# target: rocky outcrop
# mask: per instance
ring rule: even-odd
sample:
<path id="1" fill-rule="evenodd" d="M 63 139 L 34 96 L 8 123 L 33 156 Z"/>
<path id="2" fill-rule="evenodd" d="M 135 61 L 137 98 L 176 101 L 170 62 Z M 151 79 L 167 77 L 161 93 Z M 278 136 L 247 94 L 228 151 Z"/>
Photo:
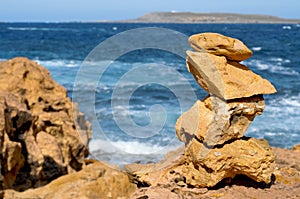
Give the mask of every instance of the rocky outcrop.
<path id="1" fill-rule="evenodd" d="M 201 199 L 230 198 L 277 198 L 281 199 L 288 198 L 300 198 L 300 189 L 299 185 L 300 181 L 300 166 L 299 152 L 277 148 L 272 148 L 276 155 L 276 168 L 274 173 L 276 181 L 271 187 L 262 183 L 258 183 L 242 176 L 237 176 L 231 180 L 227 179 L 218 184 L 217 188 L 210 189 L 206 188 L 197 188 L 192 186 L 188 186 L 185 182 L 185 178 L 176 173 L 179 170 L 170 170 L 170 177 L 173 174 L 173 181 L 169 178 L 165 181 L 169 184 L 160 184 L 158 178 L 156 181 L 158 186 L 150 186 L 139 183 L 139 189 L 132 183 L 130 183 L 126 174 L 113 166 L 98 162 L 93 162 L 78 172 L 63 176 L 54 180 L 46 186 L 21 192 L 17 192 L 13 190 L 6 190 L 2 197 L 10 199 L 11 198 L 93 198 L 148 198 L 193 199 L 197 198 Z M 170 161 L 177 164 L 184 155 L 184 147 L 166 155 L 166 159 L 159 164 L 152 164 L 146 165 L 136 164 L 135 168 L 141 173 L 147 169 L 153 169 L 154 165 L 158 166 L 156 172 L 162 171 L 168 166 L 171 166 Z M 161 176 L 159 172 L 156 176 L 152 176 L 152 182 L 157 178 Z"/>
<path id="2" fill-rule="evenodd" d="M 12 186 L 16 178 L 16 176 L 19 171 L 24 165 L 25 161 L 25 157 L 22 153 L 22 147 L 21 143 L 15 142 L 9 139 L 14 136 L 14 125 L 21 129 L 29 129 L 24 124 L 32 122 L 32 117 L 30 113 L 19 103 L 17 98 L 13 95 L 8 93 L 2 93 L 1 91 L 0 96 L 0 148 L 1 152 L 0 157 L 0 167 L 2 172 L 0 174 L 1 185 L 0 185 L 2 189 L 9 186 Z M 18 107 L 19 109 L 15 108 Z"/>
<path id="3" fill-rule="evenodd" d="M 14 183 L 18 173 L 25 163 L 25 157 L 22 151 L 22 143 L 15 140 L 20 139 L 24 132 L 28 130 L 33 118 L 30 112 L 26 108 L 25 106 L 21 104 L 16 96 L 10 93 L 0 92 L 0 148 L 1 152 L 0 156 L 0 160 L 1 174 L 0 172 L 1 188 L 12 187 Z M 20 132 L 16 135 L 16 129 Z"/>
<path id="4" fill-rule="evenodd" d="M 145 165 L 133 164 L 126 166 L 127 171 L 132 174 L 134 180 L 143 185 L 154 187 L 186 187 L 203 188 L 212 187 L 225 180 L 230 180 L 239 175 L 246 176 L 256 182 L 267 184 L 272 183 L 272 176 L 275 170 L 275 156 L 267 142 L 262 140 L 243 137 L 247 129 L 256 116 L 262 114 L 264 107 L 264 100 L 262 94 L 269 94 L 277 91 L 272 84 L 258 75 L 252 72 L 249 68 L 238 63 L 252 55 L 251 51 L 239 40 L 226 37 L 218 34 L 206 33 L 198 35 L 191 36 L 189 40 L 193 48 L 203 52 L 195 52 L 187 51 L 187 67 L 197 81 L 210 95 L 202 101 L 198 100 L 191 109 L 181 115 L 175 124 L 177 138 L 185 143 L 185 147 L 167 155 L 165 159 L 158 163 Z"/>
<path id="5" fill-rule="evenodd" d="M 78 110 L 76 104 L 73 104 L 67 96 L 66 89 L 59 85 L 51 78 L 48 70 L 34 62 L 24 58 L 17 58 L 0 63 L 0 126 L 1 130 L 0 137 L 0 143 L 2 154 L 0 158 L 1 166 L 1 170 L 0 181 L 3 188 L 13 188 L 18 190 L 22 190 L 43 185 L 60 176 L 69 173 L 80 170 L 84 164 L 84 160 L 88 153 L 87 145 L 88 141 L 91 137 L 91 127 L 84 117 Z"/>
<path id="6" fill-rule="evenodd" d="M 211 189 L 205 188 L 197 188 L 186 184 L 184 176 L 178 174 L 178 167 L 174 167 L 171 171 L 169 175 L 163 173 L 162 170 L 166 171 L 171 167 L 166 168 L 166 166 L 172 165 L 171 162 L 178 163 L 179 157 L 182 157 L 184 153 L 184 148 L 181 149 L 167 155 L 164 161 L 161 161 L 161 167 L 157 167 L 157 175 L 156 177 L 160 177 L 159 173 L 168 178 L 164 181 L 169 181 L 169 184 L 158 184 L 155 186 L 142 186 L 134 192 L 131 198 L 166 198 L 179 199 L 183 198 L 188 199 L 193 199 L 197 198 L 202 199 L 229 198 L 227 199 L 236 198 L 243 198 L 247 199 L 260 198 L 277 198 L 281 199 L 290 198 L 300 198 L 300 189 L 299 185 L 300 181 L 300 171 L 299 164 L 300 166 L 299 152 L 285 149 L 276 148 L 272 148 L 276 156 L 276 166 L 273 177 L 277 181 L 269 185 L 262 183 L 258 183 L 246 177 L 239 175 L 232 179 L 225 179 L 218 184 L 217 187 Z M 139 174 L 148 169 L 153 169 L 154 165 L 135 165 L 136 169 L 140 169 Z M 257 143 L 265 145 L 265 143 L 257 140 Z M 173 174 L 173 178 L 169 178 L 171 174 Z M 147 168 L 141 168 L 141 166 L 145 166 Z M 147 180 L 151 179 L 149 175 Z M 146 175 L 143 175 L 145 180 Z M 256 140 L 251 138 L 254 142 Z"/>
<path id="7" fill-rule="evenodd" d="M 197 51 L 211 54 L 219 56 L 225 56 L 227 60 L 238 61 L 242 61 L 247 59 L 251 57 L 252 56 L 252 52 L 244 43 L 237 39 L 227 37 L 223 35 L 215 33 L 206 33 L 202 34 L 197 34 L 193 35 L 189 38 L 189 42 L 192 48 Z"/>
<path id="8" fill-rule="evenodd" d="M 5 193 L 4 198 L 9 199 L 19 198 L 20 199 L 34 198 L 47 199 L 54 199 L 52 198 L 61 199 L 88 198 L 110 198 L 114 199 L 121 198 L 128 198 L 135 191 L 136 187 L 135 185 L 131 183 L 126 173 L 122 172 L 118 168 L 99 162 L 95 162 L 87 166 L 82 170 L 78 172 L 63 176 L 46 185 L 46 186 L 34 189 L 30 189 L 24 192 L 18 192 L 11 190 L 7 190 Z"/>

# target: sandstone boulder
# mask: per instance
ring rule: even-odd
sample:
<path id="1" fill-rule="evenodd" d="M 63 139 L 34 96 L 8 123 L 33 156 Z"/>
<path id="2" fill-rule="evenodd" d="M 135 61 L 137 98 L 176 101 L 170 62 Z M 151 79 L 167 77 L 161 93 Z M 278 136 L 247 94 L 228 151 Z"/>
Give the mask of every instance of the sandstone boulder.
<path id="1" fill-rule="evenodd" d="M 260 76 L 252 72 L 248 67 L 243 65 L 236 62 L 227 62 L 226 58 L 222 56 L 221 57 L 214 55 L 206 53 L 187 51 L 187 64 L 188 70 L 192 73 L 198 84 L 211 94 L 215 95 L 223 99 L 227 100 L 246 97 L 250 97 L 254 95 L 263 94 L 271 94 L 276 92 L 276 90 L 272 84 L 268 80 L 264 79 Z"/>
<path id="2" fill-rule="evenodd" d="M 200 140 L 210 146 L 223 144 L 227 141 L 243 137 L 247 129 L 254 119 L 256 115 L 262 114 L 264 107 L 264 98 L 260 95 L 251 97 L 225 101 L 215 96 L 208 97 L 202 101 L 198 100 L 191 109 L 181 115 L 178 119 L 175 126 L 177 138 L 187 144 L 195 135 L 199 141 Z"/>
<path id="3" fill-rule="evenodd" d="M 295 145 L 293 148 L 294 151 L 299 151 L 300 153 L 300 143 L 299 145 Z"/>
<path id="4" fill-rule="evenodd" d="M 85 167 L 83 170 L 67 175 L 63 176 L 55 180 L 43 187 L 38 188 L 34 189 L 30 189 L 23 192 L 18 192 L 11 190 L 6 190 L 4 196 L 5 199 L 12 199 L 16 198 L 21 199 L 34 198 L 47 199 L 51 199 L 56 198 L 56 199 L 93 198 L 108 198 L 115 199 L 130 198 L 130 195 L 136 190 L 136 185 L 131 183 L 127 174 L 121 171 L 117 168 L 100 162 L 95 162 Z"/>
<path id="5" fill-rule="evenodd" d="M 183 182 L 185 177 L 183 171 L 185 167 L 185 162 L 187 162 L 187 158 L 184 154 L 184 147 L 179 147 L 176 151 L 172 151 L 168 153 L 164 159 L 156 163 L 144 164 L 133 164 L 125 165 L 125 170 L 130 174 L 131 174 L 136 183 L 139 183 L 145 187 L 149 186 L 166 185 L 171 185 L 180 181 Z"/>
<path id="6" fill-rule="evenodd" d="M 220 34 L 214 33 L 203 33 L 201 34 L 197 34 L 193 35 L 189 38 L 189 42 L 192 48 L 197 51 L 201 52 L 205 52 L 216 55 L 221 56 L 225 56 L 228 60 L 237 61 L 242 61 L 247 59 L 252 56 L 252 52 L 244 43 L 237 39 L 231 38 Z"/>
<path id="7" fill-rule="evenodd" d="M 6 128 L 1 135 L 1 146 L 2 150 L 10 148 L 10 156 L 1 160 L 1 165 L 7 165 L 10 158 L 19 158 L 15 167 L 11 166 L 15 175 L 9 183 L 4 182 L 4 186 L 20 190 L 43 185 L 60 176 L 69 173 L 82 169 L 85 157 L 89 154 L 87 147 L 88 142 L 91 137 L 91 124 L 84 119 L 84 115 L 78 111 L 77 105 L 71 102 L 67 95 L 66 89 L 59 85 L 52 79 L 48 70 L 34 62 L 31 61 L 26 58 L 15 58 L 1 63 L 0 64 L 0 91 L 15 96 L 3 101 L 0 110 L 3 114 L 6 113 L 2 118 L 5 122 Z M 9 171 L 1 169 L 3 176 Z M 4 123 L 0 123 L 2 130 Z M 8 103 L 8 107 L 4 105 Z"/>
<path id="8" fill-rule="evenodd" d="M 299 165 L 300 165 L 299 153 L 295 151 L 278 148 L 272 148 L 276 155 L 276 168 L 274 172 L 276 179 L 275 183 L 267 185 L 263 183 L 258 183 L 240 175 L 231 180 L 226 180 L 221 183 L 215 188 L 210 189 L 206 188 L 196 188 L 192 186 L 189 186 L 178 178 L 177 177 L 178 183 L 170 183 L 167 185 L 160 185 L 147 187 L 147 186 L 142 187 L 133 194 L 131 198 L 167 198 L 202 199 L 213 199 L 220 198 L 224 199 L 241 198 L 245 199 L 262 198 L 276 198 L 280 199 L 289 198 L 300 198 L 300 169 Z"/>
<path id="9" fill-rule="evenodd" d="M 275 169 L 275 157 L 271 148 L 265 140 L 258 140 L 254 138 L 246 138 L 244 139 L 238 139 L 219 148 L 217 147 L 210 150 L 202 143 L 194 139 L 192 141 L 186 149 L 186 155 L 192 158 L 184 173 L 190 176 L 187 180 L 188 183 L 194 186 L 207 187 L 214 186 L 223 179 L 230 178 L 240 174 L 245 175 L 257 182 L 271 183 L 271 177 Z"/>
<path id="10" fill-rule="evenodd" d="M 233 141 L 218 148 L 207 148 L 207 146 L 195 139 L 191 141 L 185 150 L 181 148 L 174 152 L 167 155 L 165 159 L 155 164 L 139 165 L 141 164 L 132 164 L 125 167 L 128 172 L 141 184 L 149 186 L 180 184 L 195 187 L 212 187 L 224 179 L 228 178 L 230 179 L 238 175 L 244 175 L 258 182 L 270 183 L 275 167 L 275 156 L 266 141 L 262 141 L 251 138 L 246 138 Z"/>

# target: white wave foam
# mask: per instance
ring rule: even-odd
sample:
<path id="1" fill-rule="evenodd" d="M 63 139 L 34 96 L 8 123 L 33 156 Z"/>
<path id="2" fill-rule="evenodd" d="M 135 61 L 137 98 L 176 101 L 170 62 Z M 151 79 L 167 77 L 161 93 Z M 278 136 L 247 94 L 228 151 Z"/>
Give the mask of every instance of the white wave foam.
<path id="1" fill-rule="evenodd" d="M 282 65 L 283 62 L 288 63 L 290 63 L 290 60 L 284 60 L 281 58 L 270 58 L 272 59 L 268 59 L 273 62 L 278 62 L 274 64 L 266 62 L 260 60 L 256 60 L 244 61 L 245 65 L 247 65 L 255 67 L 259 69 L 260 70 L 267 70 L 273 73 L 275 73 L 287 75 L 299 75 L 299 72 L 296 71 L 289 67 L 283 66 Z"/>
<path id="2" fill-rule="evenodd" d="M 279 57 L 276 57 L 268 59 L 273 62 L 277 62 L 277 64 L 281 65 L 283 63 L 290 63 L 292 62 L 288 59 L 284 59 Z"/>
<path id="3" fill-rule="evenodd" d="M 256 63 L 254 60 L 251 62 L 255 62 L 254 66 L 255 65 L 259 70 L 268 70 L 270 67 L 270 65 L 257 60 Z"/>
<path id="4" fill-rule="evenodd" d="M 251 49 L 254 51 L 261 51 L 262 49 L 262 47 L 252 47 Z"/>
<path id="5" fill-rule="evenodd" d="M 253 121 L 247 132 L 247 135 L 260 138 L 270 138 L 271 144 L 276 145 L 286 146 L 292 146 L 297 143 L 300 137 L 299 125 L 300 117 L 299 113 L 300 111 L 300 94 L 292 96 L 288 95 L 281 95 L 275 96 L 268 100 L 266 100 L 266 108 L 263 115 Z"/>
<path id="6" fill-rule="evenodd" d="M 31 27 L 7 27 L 8 30 L 15 30 L 24 31 L 28 30 L 32 31 L 33 30 L 37 30 L 37 28 Z"/>
<path id="7" fill-rule="evenodd" d="M 73 29 L 61 28 L 54 28 L 38 27 L 7 27 L 8 30 L 21 31 L 64 31 L 71 30 Z"/>
<path id="8" fill-rule="evenodd" d="M 289 30 L 293 29 L 292 28 L 291 26 L 283 26 L 282 29 Z"/>
<path id="9" fill-rule="evenodd" d="M 50 67 L 79 67 L 81 63 L 81 61 L 73 60 L 40 60 L 37 58 L 36 58 L 32 60 L 43 66 Z M 8 59 L 0 58 L 1 63 L 2 61 L 6 61 Z"/>
<path id="10" fill-rule="evenodd" d="M 270 132 L 265 132 L 264 134 L 268 136 L 274 136 L 278 135 L 278 133 Z"/>
<path id="11" fill-rule="evenodd" d="M 282 58 L 278 58 L 274 57 L 276 58 L 270 58 L 270 61 L 281 62 L 283 62 L 283 59 Z"/>
<path id="12" fill-rule="evenodd" d="M 89 145 L 90 150 L 92 153 L 100 150 L 102 153 L 117 154 L 164 154 L 169 151 L 175 149 L 179 146 L 178 143 L 166 146 L 164 146 L 157 144 L 152 145 L 152 144 L 138 142 L 136 141 L 110 141 L 98 139 L 91 140 L 91 141 Z"/>
<path id="13" fill-rule="evenodd" d="M 300 108 L 300 95 L 296 96 L 294 96 L 287 98 L 283 97 L 285 98 L 280 99 L 280 100 L 279 104 L 292 107 L 294 108 L 298 107 L 296 108 Z"/>
<path id="14" fill-rule="evenodd" d="M 299 95 L 293 96 L 288 96 L 286 95 L 272 99 L 271 101 L 270 99 L 270 105 L 268 105 L 266 106 L 266 110 L 275 114 L 275 115 L 278 114 L 282 115 L 284 114 L 289 117 L 291 117 L 292 114 L 295 119 L 295 116 L 299 117 L 300 107 L 300 93 Z"/>
<path id="15" fill-rule="evenodd" d="M 156 162 L 160 160 L 164 157 L 167 152 L 174 150 L 182 144 L 178 143 L 177 145 L 163 147 L 163 146 L 154 145 L 146 144 L 141 143 L 132 141 L 130 142 L 118 141 L 113 144 L 121 145 L 118 147 L 123 149 L 121 150 L 116 150 L 109 142 L 102 140 L 94 140 L 90 145 L 91 156 L 96 159 L 101 161 L 105 161 L 121 166 L 132 163 L 147 163 Z M 144 153 L 140 153 L 140 151 L 144 151 Z M 145 151 L 148 152 L 149 153 L 145 153 Z M 127 152 L 123 151 L 126 150 Z"/>
<path id="16" fill-rule="evenodd" d="M 81 61 L 69 60 L 47 60 L 43 61 L 39 60 L 33 60 L 35 61 L 39 64 L 47 67 L 79 67 L 81 63 Z"/>

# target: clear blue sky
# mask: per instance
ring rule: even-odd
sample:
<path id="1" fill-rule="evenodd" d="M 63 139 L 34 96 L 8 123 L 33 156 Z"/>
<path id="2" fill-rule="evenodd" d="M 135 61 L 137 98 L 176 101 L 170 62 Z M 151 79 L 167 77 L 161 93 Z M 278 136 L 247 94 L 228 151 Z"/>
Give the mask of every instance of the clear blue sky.
<path id="1" fill-rule="evenodd" d="M 74 21 L 84 21 L 105 20 L 128 19 L 136 18 L 146 13 L 157 11 L 171 11 L 210 12 L 223 12 L 236 13 L 259 14 L 273 15 L 286 18 L 296 18 L 300 19 L 300 0 L 251 0 L 247 1 L 241 0 L 160 0 L 83 0 L 0 0 L 0 21 Z"/>

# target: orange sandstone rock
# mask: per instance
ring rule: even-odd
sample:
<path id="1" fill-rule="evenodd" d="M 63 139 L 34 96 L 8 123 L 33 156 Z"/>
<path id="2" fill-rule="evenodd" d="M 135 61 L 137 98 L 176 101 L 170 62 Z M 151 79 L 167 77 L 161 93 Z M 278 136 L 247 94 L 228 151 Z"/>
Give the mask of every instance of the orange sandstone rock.
<path id="1" fill-rule="evenodd" d="M 157 163 L 144 165 L 138 164 L 132 164 L 125 167 L 128 172 L 131 173 L 134 178 L 143 184 L 150 186 L 180 184 L 195 187 L 212 187 L 225 178 L 232 178 L 240 174 L 244 175 L 258 182 L 270 183 L 275 167 L 275 156 L 266 141 L 262 141 L 251 138 L 249 139 L 240 139 L 216 148 L 208 148 L 196 139 L 192 139 L 186 148 L 187 149 L 180 148 L 176 151 L 168 154 L 165 159 Z"/>
<path id="2" fill-rule="evenodd" d="M 130 195 L 136 190 L 136 185 L 132 184 L 129 179 L 126 173 L 122 172 L 118 168 L 99 162 L 94 162 L 78 172 L 63 176 L 53 181 L 45 186 L 34 189 L 30 189 L 23 192 L 17 192 L 13 190 L 6 190 L 3 198 L 9 199 L 20 198 L 18 199 L 33 198 L 37 198 L 50 199 L 54 198 L 59 199 L 90 198 L 111 198 L 115 199 L 120 198 L 130 198 Z"/>
<path id="3" fill-rule="evenodd" d="M 197 51 L 201 52 L 205 52 L 216 55 L 221 56 L 225 56 L 228 60 L 237 61 L 242 61 L 247 59 L 252 56 L 252 52 L 244 43 L 237 39 L 228 37 L 225 36 L 217 33 L 203 33 L 201 34 L 197 34 L 193 35 L 189 38 L 189 42 L 192 48 Z"/>
<path id="4" fill-rule="evenodd" d="M 52 79 L 48 70 L 34 62 L 26 58 L 16 58 L 0 63 L 0 91 L 11 94 L 5 96 L 6 100 L 2 100 L 3 106 L 0 106 L 0 111 L 6 112 L 2 118 L 6 123 L 6 130 L 2 132 L 2 138 L 5 137 L 4 142 L 0 142 L 1 148 L 10 145 L 8 156 L 1 161 L 1 167 L 4 168 L 6 164 L 12 165 L 10 167 L 2 170 L 5 174 L 13 172 L 15 176 L 11 177 L 12 181 L 8 183 L 4 180 L 1 184 L 5 187 L 9 187 L 22 190 L 32 187 L 41 186 L 62 175 L 82 169 L 85 159 L 89 153 L 87 146 L 88 142 L 91 137 L 91 126 L 89 122 L 85 121 L 83 113 L 79 113 L 76 105 L 67 96 L 66 89 L 59 85 Z"/>
<path id="5" fill-rule="evenodd" d="M 247 129 L 254 119 L 256 115 L 262 114 L 264 107 L 264 100 L 262 96 L 255 96 L 247 98 L 244 98 L 227 101 L 227 102 L 215 96 L 210 96 L 202 101 L 198 100 L 191 109 L 181 115 L 178 119 L 175 126 L 177 138 L 187 144 L 195 135 L 200 140 L 210 146 L 221 144 L 223 144 L 227 141 L 243 137 Z"/>
<path id="6" fill-rule="evenodd" d="M 272 84 L 268 80 L 264 79 L 260 76 L 252 72 L 248 67 L 243 65 L 236 62 L 227 62 L 226 58 L 206 53 L 187 51 L 187 65 L 188 69 L 193 75 L 199 85 L 212 95 L 216 95 L 221 98 L 227 100 L 246 97 L 250 97 L 254 95 L 263 94 L 271 94 L 276 92 L 276 90 Z"/>

